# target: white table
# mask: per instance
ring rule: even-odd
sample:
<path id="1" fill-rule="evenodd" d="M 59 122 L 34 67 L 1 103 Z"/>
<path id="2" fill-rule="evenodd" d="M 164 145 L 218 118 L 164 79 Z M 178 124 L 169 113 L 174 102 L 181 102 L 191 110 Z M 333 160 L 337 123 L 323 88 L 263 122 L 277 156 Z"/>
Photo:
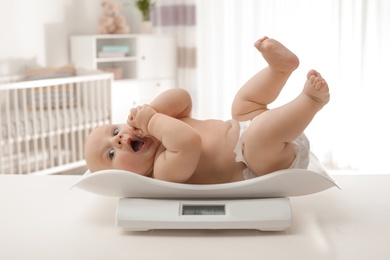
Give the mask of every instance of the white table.
<path id="1" fill-rule="evenodd" d="M 69 191 L 69 187 L 78 180 L 81 176 L 20 176 L 0 175 L 0 259 L 153 259 L 301 259 L 354 260 L 363 259 L 390 260 L 390 175 L 338 175 L 334 177 L 343 190 L 335 188 L 307 196 L 291 198 L 293 214 L 292 228 L 282 232 L 262 232 L 254 230 L 167 230 L 140 232 L 124 232 L 115 225 L 116 198 L 102 197 L 76 189 Z"/>

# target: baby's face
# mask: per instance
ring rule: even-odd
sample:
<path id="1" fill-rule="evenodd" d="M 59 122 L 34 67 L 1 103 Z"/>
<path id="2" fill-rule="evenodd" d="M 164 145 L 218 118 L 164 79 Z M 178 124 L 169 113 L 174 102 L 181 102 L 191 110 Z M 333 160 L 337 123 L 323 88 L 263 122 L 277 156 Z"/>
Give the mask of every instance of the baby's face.
<path id="1" fill-rule="evenodd" d="M 87 165 L 91 172 L 108 169 L 117 169 L 126 170 L 146 176 L 152 176 L 155 155 L 160 144 L 159 141 L 152 137 L 138 138 L 133 134 L 128 125 L 124 124 L 122 125 L 107 125 L 101 126 L 92 131 L 87 140 L 85 150 L 85 157 Z"/>

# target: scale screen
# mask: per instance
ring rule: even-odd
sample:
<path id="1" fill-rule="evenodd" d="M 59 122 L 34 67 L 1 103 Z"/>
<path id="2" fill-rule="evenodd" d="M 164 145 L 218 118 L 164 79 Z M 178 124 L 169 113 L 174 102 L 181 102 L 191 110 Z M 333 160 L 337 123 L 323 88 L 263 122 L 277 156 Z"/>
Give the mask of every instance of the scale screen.
<path id="1" fill-rule="evenodd" d="M 182 215 L 226 215 L 225 205 L 182 205 Z"/>

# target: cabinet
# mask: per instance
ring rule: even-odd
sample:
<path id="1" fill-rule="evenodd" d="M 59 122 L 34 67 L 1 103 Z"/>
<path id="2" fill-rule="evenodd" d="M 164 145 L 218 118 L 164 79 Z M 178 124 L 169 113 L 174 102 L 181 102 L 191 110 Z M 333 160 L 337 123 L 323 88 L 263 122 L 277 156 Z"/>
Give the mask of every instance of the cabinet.
<path id="1" fill-rule="evenodd" d="M 152 35 L 128 34 L 126 35 L 82 35 L 72 36 L 70 40 L 71 48 L 71 61 L 77 68 L 110 71 L 116 71 L 120 73 L 116 77 L 112 85 L 111 97 L 112 115 L 112 123 L 124 123 L 131 108 L 138 105 L 150 102 L 158 94 L 167 89 L 175 87 L 176 69 L 176 44 L 174 36 L 164 35 Z M 99 55 L 105 46 L 115 47 L 116 46 L 126 49 L 126 55 L 119 55 L 110 57 Z"/>

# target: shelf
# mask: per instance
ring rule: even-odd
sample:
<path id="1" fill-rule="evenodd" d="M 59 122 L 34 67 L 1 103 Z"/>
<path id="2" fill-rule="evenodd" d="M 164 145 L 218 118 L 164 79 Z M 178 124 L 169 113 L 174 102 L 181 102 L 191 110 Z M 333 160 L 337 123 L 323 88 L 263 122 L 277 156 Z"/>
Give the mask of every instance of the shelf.
<path id="1" fill-rule="evenodd" d="M 133 57 L 135 56 L 131 57 L 120 57 L 104 58 L 97 58 L 96 61 L 98 63 L 115 62 L 124 62 L 133 61 L 137 61 L 137 57 Z"/>
<path id="2" fill-rule="evenodd" d="M 118 71 L 117 76 L 114 80 L 125 79 L 147 79 L 174 78 L 176 75 L 176 51 L 177 53 L 175 37 L 166 35 L 134 35 L 129 34 L 125 35 L 97 35 L 71 36 L 71 61 L 77 67 L 90 70 L 98 69 L 108 71 Z M 99 56 L 99 54 L 104 48 L 109 46 L 115 48 L 115 46 L 122 47 L 125 49 L 126 56 L 114 57 Z"/>

